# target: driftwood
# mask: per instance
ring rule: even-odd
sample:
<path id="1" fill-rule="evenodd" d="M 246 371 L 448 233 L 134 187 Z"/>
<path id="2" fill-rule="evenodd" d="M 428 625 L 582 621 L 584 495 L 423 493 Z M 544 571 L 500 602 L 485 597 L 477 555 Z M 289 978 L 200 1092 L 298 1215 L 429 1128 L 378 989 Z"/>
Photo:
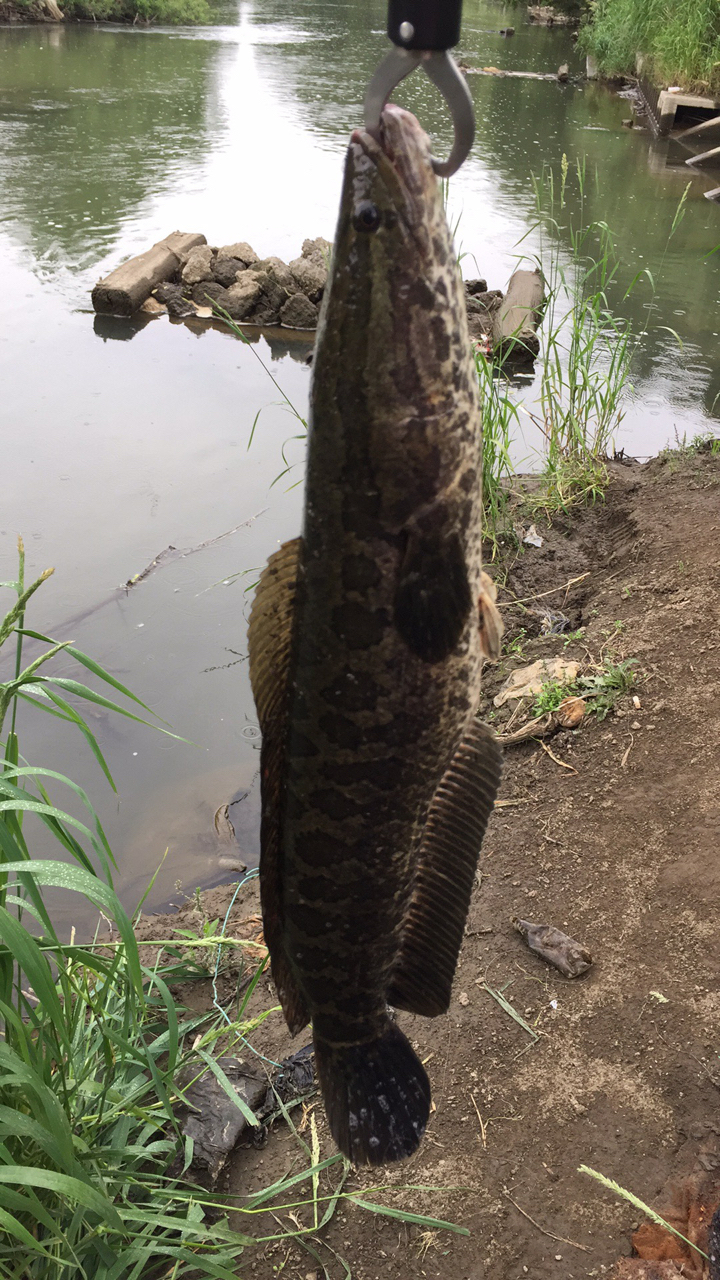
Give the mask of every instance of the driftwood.
<path id="1" fill-rule="evenodd" d="M 488 75 L 503 78 L 516 78 L 551 81 L 557 81 L 558 77 L 556 73 L 546 73 L 519 71 L 507 70 L 489 66 L 490 67 L 478 68 L 469 67 L 464 70 L 466 75 L 474 74 L 483 75 Z"/>
<path id="2" fill-rule="evenodd" d="M 172 276 L 178 269 L 191 249 L 207 242 L 203 234 L 173 232 L 148 250 L 125 263 L 96 284 L 92 292 L 93 306 L 96 312 L 121 316 L 130 316 L 139 309 L 156 285 Z"/>
<path id="3" fill-rule="evenodd" d="M 538 270 L 519 269 L 513 273 L 502 303 L 493 318 L 493 346 L 497 355 L 506 356 L 511 350 L 514 360 L 523 355 L 533 360 L 539 352 L 539 341 L 536 331 L 544 298 L 542 278 Z"/>
<path id="4" fill-rule="evenodd" d="M 686 159 L 685 164 L 689 166 L 694 166 L 706 164 L 717 167 L 720 163 L 720 147 L 716 147 L 704 152 Z"/>

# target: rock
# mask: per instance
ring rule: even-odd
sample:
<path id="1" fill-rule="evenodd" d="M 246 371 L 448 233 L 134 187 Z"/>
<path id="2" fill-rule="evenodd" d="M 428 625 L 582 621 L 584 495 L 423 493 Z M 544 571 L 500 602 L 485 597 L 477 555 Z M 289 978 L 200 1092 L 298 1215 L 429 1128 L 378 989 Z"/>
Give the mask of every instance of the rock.
<path id="1" fill-rule="evenodd" d="M 264 297 L 270 305 L 271 309 L 278 313 L 288 297 L 288 290 L 280 285 L 273 275 L 266 271 L 254 269 L 252 273 L 248 272 L 248 276 L 252 275 L 260 287 Z M 291 286 L 291 292 L 295 292 L 296 288 Z"/>
<path id="2" fill-rule="evenodd" d="M 502 290 L 496 290 L 487 292 L 466 296 L 467 311 L 470 336 L 477 340 L 483 340 L 492 336 L 494 322 L 494 317 L 502 302 L 503 298 Z"/>
<path id="3" fill-rule="evenodd" d="M 237 258 L 247 267 L 254 265 L 259 261 L 258 256 L 252 248 L 247 242 L 235 242 L 237 243 L 223 246 L 218 249 L 217 255 L 218 261 Z"/>
<path id="4" fill-rule="evenodd" d="M 162 282 L 153 290 L 153 295 L 160 303 L 165 305 L 170 316 L 177 319 L 181 319 L 195 315 L 195 307 L 183 296 L 182 286 L 168 282 Z"/>
<path id="5" fill-rule="evenodd" d="M 201 307 L 212 306 L 213 303 L 217 303 L 226 308 L 227 290 L 214 281 L 203 281 L 193 287 L 191 296 L 194 303 Z"/>
<path id="6" fill-rule="evenodd" d="M 270 257 L 257 263 L 256 269 L 267 273 L 278 285 L 289 293 L 295 292 L 297 287 L 288 266 L 278 257 Z M 305 244 L 312 243 L 306 240 Z"/>
<path id="7" fill-rule="evenodd" d="M 248 272 L 241 274 L 239 280 L 226 291 L 226 306 L 229 313 L 235 320 L 242 320 L 248 317 L 256 305 L 261 296 L 262 290 L 253 273 Z"/>
<path id="8" fill-rule="evenodd" d="M 564 83 L 568 82 L 569 76 L 569 69 L 568 64 L 562 64 L 559 68 L 557 74 L 557 78 L 559 82 Z"/>
<path id="9" fill-rule="evenodd" d="M 277 326 L 280 322 L 280 313 L 279 309 L 273 307 L 271 303 L 262 296 L 258 305 L 248 318 L 249 323 L 270 327 Z"/>
<path id="10" fill-rule="evenodd" d="M 220 259 L 219 255 L 213 267 L 213 275 L 216 282 L 221 286 L 227 288 L 233 285 L 236 281 L 238 274 L 246 269 L 246 265 L 240 258 L 230 258 Z"/>
<path id="11" fill-rule="evenodd" d="M 499 34 L 503 37 L 508 38 L 514 36 L 515 32 L 515 27 L 507 27 L 500 30 Z"/>
<path id="12" fill-rule="evenodd" d="M 484 294 L 487 290 L 487 283 L 485 279 L 479 278 L 465 281 L 465 289 L 467 294 L 471 295 Z"/>
<path id="13" fill-rule="evenodd" d="M 212 266 L 213 255 L 210 246 L 204 245 L 192 249 L 182 270 L 181 276 L 183 284 L 191 286 L 205 280 L 211 280 L 213 275 Z"/>
<path id="14" fill-rule="evenodd" d="M 332 251 L 332 244 L 321 236 L 315 239 L 307 239 L 303 242 L 302 249 L 302 257 L 309 260 L 322 267 L 327 271 L 330 262 Z"/>
<path id="15" fill-rule="evenodd" d="M 313 302 L 318 302 L 321 298 L 327 279 L 327 271 L 324 265 L 319 265 L 309 258 L 300 257 L 290 262 L 289 269 L 295 282 L 296 288 Z"/>
<path id="16" fill-rule="evenodd" d="M 286 327 L 296 329 L 311 329 L 317 327 L 318 309 L 303 293 L 296 293 L 289 297 L 280 311 L 280 322 Z"/>

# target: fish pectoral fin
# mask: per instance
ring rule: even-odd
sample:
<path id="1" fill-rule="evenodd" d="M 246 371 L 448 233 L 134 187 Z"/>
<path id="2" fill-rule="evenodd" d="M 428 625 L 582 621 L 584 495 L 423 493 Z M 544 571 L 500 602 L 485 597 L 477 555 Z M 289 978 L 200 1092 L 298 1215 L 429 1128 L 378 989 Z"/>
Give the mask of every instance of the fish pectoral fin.
<path id="1" fill-rule="evenodd" d="M 449 514 L 446 502 L 438 500 L 413 519 L 406 529 L 406 545 L 394 601 L 394 622 L 399 633 L 412 652 L 429 663 L 439 662 L 448 656 L 459 644 L 471 607 L 471 592 L 462 541 L 456 530 L 448 528 Z"/>
<path id="2" fill-rule="evenodd" d="M 502 637 L 505 629 L 503 621 L 496 603 L 497 594 L 495 584 L 484 570 L 481 574 L 481 588 L 479 598 L 479 621 L 482 653 L 486 660 L 493 662 L 498 661 L 501 655 Z"/>
<path id="3" fill-rule="evenodd" d="M 415 884 L 402 934 L 400 952 L 388 993 L 388 1001 L 393 1007 L 432 1017 L 447 1011 L 475 875 L 479 852 L 499 785 L 502 768 L 501 751 L 493 732 L 478 719 L 474 719 L 462 740 L 432 799 L 419 853 Z"/>
<path id="4" fill-rule="evenodd" d="M 261 576 L 251 610 L 248 633 L 250 679 L 262 735 L 261 762 L 262 797 L 260 880 L 264 935 L 271 957 L 272 974 L 289 1028 L 294 1035 L 309 1022 L 309 1013 L 292 971 L 283 943 L 284 931 L 282 905 L 281 793 L 285 769 L 292 635 L 301 546 L 299 538 L 285 544 L 271 557 Z"/>

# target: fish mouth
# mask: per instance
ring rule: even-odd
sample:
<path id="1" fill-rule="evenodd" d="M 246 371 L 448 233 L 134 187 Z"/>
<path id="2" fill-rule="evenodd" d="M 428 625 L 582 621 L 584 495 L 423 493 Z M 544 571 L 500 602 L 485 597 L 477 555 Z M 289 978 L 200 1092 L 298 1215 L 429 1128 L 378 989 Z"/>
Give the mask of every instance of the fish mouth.
<path id="1" fill-rule="evenodd" d="M 415 116 L 410 112 L 393 104 L 387 104 L 383 109 L 378 130 L 356 129 L 350 139 L 377 168 L 391 190 L 397 191 L 398 180 L 401 188 L 405 214 L 409 223 L 414 225 L 426 215 L 429 200 L 434 198 L 437 188 L 437 180 L 432 167 L 430 140 Z"/>

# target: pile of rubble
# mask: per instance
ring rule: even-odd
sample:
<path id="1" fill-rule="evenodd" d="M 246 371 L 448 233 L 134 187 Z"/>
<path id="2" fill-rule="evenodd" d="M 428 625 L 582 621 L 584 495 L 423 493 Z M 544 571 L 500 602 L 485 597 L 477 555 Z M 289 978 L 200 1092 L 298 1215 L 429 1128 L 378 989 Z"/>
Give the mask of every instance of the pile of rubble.
<path id="1" fill-rule="evenodd" d="M 92 292 L 93 307 L 99 315 L 123 316 L 168 314 L 175 319 L 212 319 L 220 309 L 238 323 L 270 329 L 281 327 L 296 331 L 312 331 L 317 327 L 320 305 L 327 281 L 332 245 L 322 237 L 304 240 L 301 255 L 287 264 L 277 257 L 260 258 L 246 241 L 220 246 L 208 245 L 203 234 L 173 232 L 146 252 L 126 262 L 97 283 Z M 478 278 L 464 282 L 470 333 L 475 343 L 489 357 L 511 361 L 514 365 L 532 362 L 539 350 L 537 331 L 544 300 L 543 280 L 537 270 L 518 269 L 513 273 L 505 293 L 500 290 L 488 290 L 486 281 Z"/>
<path id="2" fill-rule="evenodd" d="M 182 318 L 193 313 L 205 314 L 205 308 L 220 307 L 236 321 L 271 327 L 280 325 L 293 329 L 314 329 L 317 324 L 319 305 L 326 284 L 331 245 L 321 237 L 303 242 L 301 256 L 287 264 L 277 257 L 261 259 L 245 241 L 219 247 L 200 245 L 190 250 L 180 270 L 178 282 L 162 282 L 153 291 L 152 297 L 172 315 Z"/>

